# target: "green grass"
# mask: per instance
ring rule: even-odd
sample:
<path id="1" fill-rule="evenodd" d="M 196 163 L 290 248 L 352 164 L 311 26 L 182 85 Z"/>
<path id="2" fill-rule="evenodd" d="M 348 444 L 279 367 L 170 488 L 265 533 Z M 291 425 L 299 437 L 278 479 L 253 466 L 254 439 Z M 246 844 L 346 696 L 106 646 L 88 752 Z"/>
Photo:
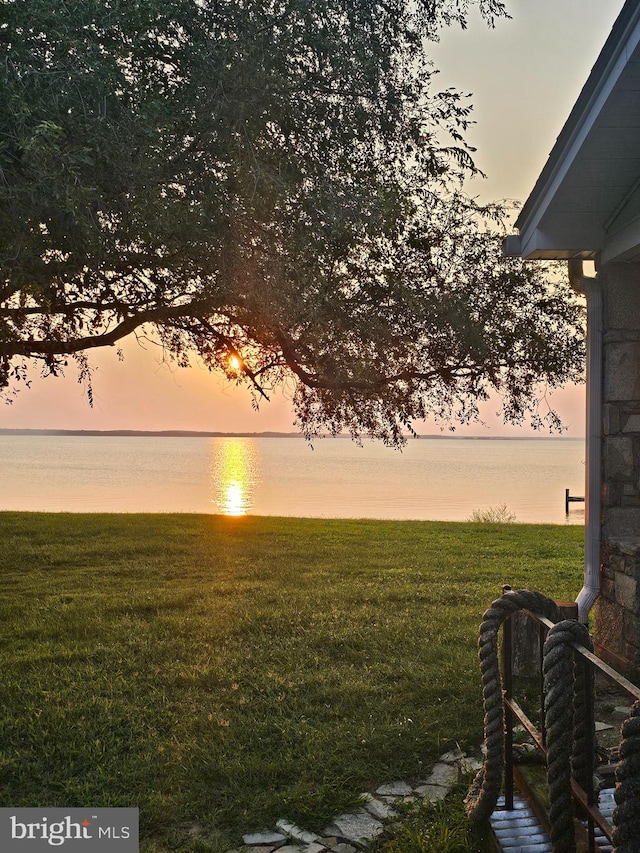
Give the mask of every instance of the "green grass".
<path id="1" fill-rule="evenodd" d="M 440 752 L 453 745 L 477 746 L 481 738 L 481 694 L 476 659 L 477 630 L 483 610 L 499 595 L 501 584 L 539 589 L 556 598 L 573 598 L 581 586 L 582 530 L 577 527 L 419 522 L 335 521 L 181 515 L 92 515 L 0 513 L 0 708 L 0 806 L 139 806 L 143 851 L 207 851 L 237 846 L 243 832 L 269 827 L 281 816 L 318 831 L 337 812 L 348 809 L 364 789 L 397 778 L 419 778 Z"/>
<path id="2" fill-rule="evenodd" d="M 416 807 L 409 808 L 406 815 L 389 831 L 389 838 L 379 845 L 379 853 L 485 853 L 496 848 L 489 843 L 489 833 L 486 826 L 471 823 L 466 816 L 463 801 L 467 788 L 460 784 L 444 800 L 434 803 L 425 802 Z"/>

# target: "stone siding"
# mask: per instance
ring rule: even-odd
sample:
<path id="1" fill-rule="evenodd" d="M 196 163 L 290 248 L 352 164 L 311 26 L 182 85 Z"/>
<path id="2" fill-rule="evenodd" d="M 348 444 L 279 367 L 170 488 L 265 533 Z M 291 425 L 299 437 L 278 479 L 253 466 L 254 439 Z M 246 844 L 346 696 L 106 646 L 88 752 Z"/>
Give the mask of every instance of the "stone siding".
<path id="1" fill-rule="evenodd" d="M 640 671 L 640 489 L 640 263 L 611 263 L 598 273 L 603 284 L 604 306 L 604 351 L 602 468 L 601 593 L 595 609 L 595 639 L 598 652 L 615 666 L 629 672 Z"/>

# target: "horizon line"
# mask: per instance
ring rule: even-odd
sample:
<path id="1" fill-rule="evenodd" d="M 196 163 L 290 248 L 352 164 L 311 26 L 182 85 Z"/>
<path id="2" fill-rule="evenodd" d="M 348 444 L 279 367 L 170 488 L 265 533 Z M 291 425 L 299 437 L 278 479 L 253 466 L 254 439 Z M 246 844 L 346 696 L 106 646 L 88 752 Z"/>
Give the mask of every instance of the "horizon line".
<path id="1" fill-rule="evenodd" d="M 143 430 L 121 429 L 109 430 L 87 429 L 18 428 L 0 428 L 0 435 L 24 435 L 98 437 L 147 437 L 208 438 L 228 437 L 245 438 L 305 438 L 301 432 L 262 431 L 258 432 L 238 431 L 165 430 Z M 440 440 L 448 439 L 463 440 L 505 440 L 509 441 L 540 440 L 585 441 L 585 436 L 547 435 L 506 436 L 494 435 L 463 435 L 452 433 L 445 434 L 439 433 L 429 434 L 406 434 L 407 440 L 435 439 Z M 318 438 L 353 438 L 345 433 L 334 436 L 325 433 Z"/>

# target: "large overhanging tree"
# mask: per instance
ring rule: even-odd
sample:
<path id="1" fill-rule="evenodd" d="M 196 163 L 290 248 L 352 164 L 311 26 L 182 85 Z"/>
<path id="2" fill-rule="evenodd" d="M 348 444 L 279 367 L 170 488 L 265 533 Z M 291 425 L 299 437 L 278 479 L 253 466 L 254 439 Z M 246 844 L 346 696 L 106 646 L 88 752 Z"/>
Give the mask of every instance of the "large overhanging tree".
<path id="1" fill-rule="evenodd" d="M 133 334 L 153 335 L 166 354 L 184 365 L 195 353 L 207 366 L 249 386 L 257 400 L 282 383 L 291 383 L 298 422 L 310 434 L 325 429 L 372 435 L 396 444 L 407 426 L 426 415 L 461 422 L 477 416 L 477 403 L 496 390 L 503 398 L 505 418 L 518 422 L 528 413 L 536 420 L 541 386 L 549 389 L 581 377 L 583 354 L 582 314 L 567 285 L 551 281 L 540 267 L 500 258 L 501 208 L 480 206 L 461 192 L 462 180 L 476 170 L 464 138 L 469 119 L 469 103 L 455 91 L 438 89 L 425 50 L 444 24 L 464 23 L 472 4 L 489 22 L 506 11 L 496 0 L 245 0 L 0 0 L 0 284 L 0 384 L 7 400 L 35 366 L 54 374 L 75 358 L 82 377 L 90 376 L 90 351 Z"/>

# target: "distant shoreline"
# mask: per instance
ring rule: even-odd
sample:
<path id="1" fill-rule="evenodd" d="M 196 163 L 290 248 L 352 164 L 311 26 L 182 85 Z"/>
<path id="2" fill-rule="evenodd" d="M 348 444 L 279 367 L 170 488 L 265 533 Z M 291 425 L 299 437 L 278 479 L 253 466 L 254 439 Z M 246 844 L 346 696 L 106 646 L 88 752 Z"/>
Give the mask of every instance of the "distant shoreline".
<path id="1" fill-rule="evenodd" d="M 280 432 L 274 431 L 252 432 L 193 431 L 185 430 L 164 430 L 160 431 L 142 430 L 85 430 L 0 428 L 0 435 L 33 436 L 113 437 L 209 438 L 304 438 L 300 432 Z M 480 441 L 520 441 L 531 440 L 554 441 L 585 441 L 584 437 L 530 435 L 526 436 L 466 436 L 450 433 L 446 434 L 429 434 L 413 436 L 407 436 L 407 440 L 418 440 L 429 439 L 442 440 L 446 439 Z M 350 438 L 350 435 L 342 435 L 335 438 Z"/>
<path id="2" fill-rule="evenodd" d="M 143 430 L 85 430 L 0 428 L 0 435 L 26 435 L 49 436 L 110 437 L 175 437 L 179 438 L 192 437 L 196 438 L 209 437 L 258 437 L 299 438 L 303 436 L 299 433 L 291 432 L 287 433 L 271 431 L 259 432 L 232 432 L 210 431 L 166 430 L 161 431 Z"/>

